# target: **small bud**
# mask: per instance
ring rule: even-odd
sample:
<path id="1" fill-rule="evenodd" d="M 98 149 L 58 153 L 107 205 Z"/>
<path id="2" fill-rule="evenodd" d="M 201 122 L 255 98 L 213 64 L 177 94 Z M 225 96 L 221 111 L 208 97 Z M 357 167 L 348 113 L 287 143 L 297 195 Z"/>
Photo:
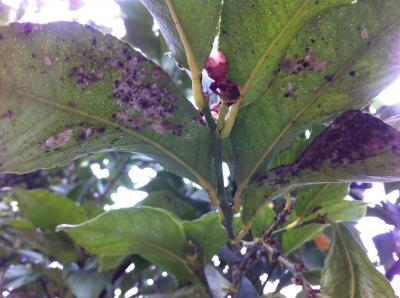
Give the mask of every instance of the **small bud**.
<path id="1" fill-rule="evenodd" d="M 193 263 L 196 260 L 197 256 L 197 248 L 191 240 L 188 240 L 187 244 L 186 255 L 186 259 L 190 261 L 189 262 Z"/>
<path id="2" fill-rule="evenodd" d="M 224 55 L 221 51 L 218 51 L 215 56 L 210 56 L 207 61 L 205 68 L 210 78 L 211 78 L 216 81 L 220 81 L 220 80 L 224 79 L 228 72 L 229 68 L 228 64 Z"/>
<path id="3" fill-rule="evenodd" d="M 291 282 L 296 285 L 302 285 L 302 280 L 300 276 L 296 275 L 295 276 L 291 278 Z"/>

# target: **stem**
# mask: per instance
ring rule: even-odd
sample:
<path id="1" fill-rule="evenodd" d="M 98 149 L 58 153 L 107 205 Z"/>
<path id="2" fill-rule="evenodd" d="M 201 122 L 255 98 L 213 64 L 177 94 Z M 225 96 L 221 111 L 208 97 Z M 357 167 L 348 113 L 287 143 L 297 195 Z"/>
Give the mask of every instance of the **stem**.
<path id="1" fill-rule="evenodd" d="M 232 279 L 233 277 L 233 283 L 236 289 L 238 289 L 240 285 L 240 283 L 243 277 L 250 266 L 251 263 L 253 258 L 256 254 L 258 249 L 258 247 L 253 247 L 245 256 L 242 260 L 239 265 L 235 270 Z M 236 297 L 237 295 L 233 296 Z"/>
<path id="2" fill-rule="evenodd" d="M 234 104 L 232 105 L 230 109 L 224 126 L 221 132 L 221 138 L 224 139 L 228 138 L 229 137 L 236 119 L 237 115 L 239 111 L 240 104 L 240 100 L 239 100 Z"/>
<path id="3" fill-rule="evenodd" d="M 281 255 L 276 256 L 277 252 L 277 251 L 274 247 L 269 244 L 264 242 L 262 245 L 266 252 L 267 252 L 273 257 L 275 257 L 276 261 L 282 266 L 292 273 L 295 283 L 301 285 L 306 293 L 308 298 L 315 298 L 316 296 L 316 292 L 314 291 L 309 283 L 300 272 L 299 268 L 300 267 L 295 264 L 293 264 L 290 260 L 285 257 Z"/>
<path id="4" fill-rule="evenodd" d="M 228 107 L 223 101 L 219 109 L 219 113 L 217 122 L 218 132 L 221 132 L 224 126 L 225 122 L 225 118 L 226 114 L 228 111 Z"/>
<path id="5" fill-rule="evenodd" d="M 227 232 L 230 239 L 234 239 L 235 237 L 233 226 L 233 215 L 232 204 L 230 200 L 226 197 L 225 193 L 225 189 L 223 180 L 222 161 L 222 151 L 221 140 L 218 136 L 217 127 L 213 118 L 210 111 L 208 103 L 204 105 L 203 110 L 205 117 L 207 123 L 211 133 L 212 141 L 212 147 L 214 163 L 214 168 L 216 176 L 217 188 L 217 195 L 219 203 L 220 219 L 221 223 L 225 228 Z"/>
<path id="6" fill-rule="evenodd" d="M 181 40 L 183 46 L 185 50 L 187 60 L 190 72 L 191 72 L 192 86 L 193 93 L 195 104 L 199 109 L 203 108 L 204 104 L 204 99 L 201 81 L 201 71 L 195 59 L 194 54 L 178 17 L 174 8 L 171 0 L 164 0 L 169 10 L 171 17 L 175 24 Z"/>

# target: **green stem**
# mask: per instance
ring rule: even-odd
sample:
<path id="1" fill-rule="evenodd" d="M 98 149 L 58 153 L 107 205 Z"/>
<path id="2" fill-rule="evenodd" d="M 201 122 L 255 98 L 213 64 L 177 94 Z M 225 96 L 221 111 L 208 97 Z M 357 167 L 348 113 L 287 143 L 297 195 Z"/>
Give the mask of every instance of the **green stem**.
<path id="1" fill-rule="evenodd" d="M 220 133 L 222 130 L 224 126 L 225 122 L 225 117 L 228 111 L 228 106 L 224 103 L 222 103 L 219 109 L 219 113 L 217 122 L 218 132 Z"/>
<path id="2" fill-rule="evenodd" d="M 221 223 L 225 228 L 227 232 L 230 239 L 234 239 L 235 237 L 233 229 L 233 213 L 231 201 L 226 197 L 225 193 L 225 189 L 223 180 L 222 161 L 223 163 L 222 154 L 222 142 L 218 134 L 217 126 L 211 114 L 208 103 L 206 103 L 203 108 L 204 115 L 212 136 L 212 147 L 214 163 L 214 168 L 216 176 L 217 188 L 217 195 L 219 203 L 220 219 Z"/>

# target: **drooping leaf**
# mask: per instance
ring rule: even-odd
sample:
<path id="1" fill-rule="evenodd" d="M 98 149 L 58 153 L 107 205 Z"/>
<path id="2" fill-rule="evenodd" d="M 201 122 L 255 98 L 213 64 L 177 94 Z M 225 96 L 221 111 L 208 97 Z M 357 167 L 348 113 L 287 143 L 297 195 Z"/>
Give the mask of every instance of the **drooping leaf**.
<path id="1" fill-rule="evenodd" d="M 325 205 L 320 209 L 311 214 L 304 218 L 304 222 L 308 222 L 318 217 L 321 218 L 325 217 L 331 221 L 355 221 L 360 219 L 365 216 L 367 209 L 367 203 L 362 202 L 358 201 L 351 201 L 343 200 L 341 201 L 329 203 Z"/>
<path id="2" fill-rule="evenodd" d="M 238 196 L 245 190 L 251 179 L 264 164 L 268 164 L 295 135 L 303 132 L 312 125 L 326 122 L 348 109 L 362 107 L 399 75 L 398 58 L 398 41 L 400 37 L 400 8 L 397 0 L 385 0 L 381 1 L 365 0 L 352 4 L 330 9 L 306 24 L 291 43 L 284 59 L 276 60 L 268 69 L 269 73 L 276 71 L 272 81 L 258 81 L 254 86 L 264 84 L 259 96 L 252 96 L 256 101 L 251 104 L 241 108 L 231 135 L 236 179 L 238 183 Z M 301 2 L 306 6 L 332 2 L 328 1 L 289 1 L 295 5 Z"/>
<path id="3" fill-rule="evenodd" d="M 318 217 L 326 217 L 328 220 L 337 222 L 346 221 L 355 221 L 361 219 L 366 214 L 367 206 L 365 203 L 356 201 L 347 201 L 344 200 L 324 205 L 323 207 L 299 221 L 299 225 L 303 222 L 309 222 Z M 304 243 L 313 239 L 321 233 L 327 225 L 324 224 L 307 224 L 307 225 L 285 232 L 282 236 L 282 248 L 285 254 L 289 253 L 299 247 Z"/>
<path id="4" fill-rule="evenodd" d="M 25 219 L 8 219 L 10 220 L 5 220 L 5 224 L 6 224 L 13 227 L 17 229 L 33 229 L 34 227 L 34 226 L 29 220 Z"/>
<path id="5" fill-rule="evenodd" d="M 145 153 L 204 186 L 209 184 L 204 177 L 210 177 L 209 166 L 211 162 L 209 133 L 195 109 L 183 96 L 164 71 L 122 42 L 113 37 L 76 23 L 60 22 L 44 25 L 26 24 L 13 24 L 8 27 L 1 27 L 0 60 L 0 172 L 24 172 L 64 165 L 81 155 L 102 150 L 119 150 Z"/>
<path id="6" fill-rule="evenodd" d="M 207 266 L 206 264 L 204 271 L 208 285 L 209 288 L 213 298 L 224 298 L 229 293 L 229 289 L 233 289 L 233 285 L 214 267 L 210 264 L 208 264 Z"/>
<path id="7" fill-rule="evenodd" d="M 300 189 L 296 192 L 295 211 L 297 217 L 305 217 L 317 209 L 319 209 L 323 206 L 333 202 L 341 201 L 346 195 L 348 191 L 348 184 L 326 184 L 324 185 L 309 186 Z"/>
<path id="8" fill-rule="evenodd" d="M 19 239 L 24 239 L 24 243 L 28 245 L 32 249 L 39 252 L 48 258 L 59 262 L 65 264 L 72 262 L 76 262 L 78 258 L 78 251 L 70 237 L 64 233 L 56 233 L 52 231 L 38 231 L 33 228 L 31 229 L 25 229 L 17 230 L 13 232 Z"/>
<path id="9" fill-rule="evenodd" d="M 8 268 L 4 275 L 3 280 L 2 286 L 4 286 L 4 288 L 16 289 L 20 287 L 30 283 L 36 280 L 40 277 L 40 272 L 39 272 L 33 268 L 28 267 L 24 265 L 15 265 Z"/>
<path id="10" fill-rule="evenodd" d="M 223 227 L 219 224 L 218 217 L 217 213 L 211 212 L 194 221 L 187 221 L 183 222 L 183 226 L 187 235 L 187 238 L 192 241 L 195 246 L 197 250 L 197 257 L 195 261 L 196 266 L 203 266 L 207 264 L 215 254 L 219 252 L 223 246 L 228 240 L 227 234 Z"/>
<path id="11" fill-rule="evenodd" d="M 185 201 L 181 198 L 178 198 L 176 194 L 172 193 L 169 191 L 157 191 L 149 194 L 147 198 L 138 204 L 138 206 L 147 206 L 159 208 L 170 211 L 175 214 L 182 219 L 189 220 L 196 218 L 196 210 L 189 203 Z"/>
<path id="12" fill-rule="evenodd" d="M 321 282 L 321 292 L 332 297 L 353 298 L 376 297 L 386 297 L 390 298 L 395 296 L 394 292 L 389 283 L 385 278 L 371 263 L 363 249 L 347 227 L 341 224 L 334 224 L 334 240 L 323 270 Z"/>
<path id="13" fill-rule="evenodd" d="M 141 0 L 146 7 L 157 21 L 161 31 L 172 53 L 178 62 L 186 68 L 188 65 L 184 46 L 177 29 L 178 25 L 181 29 L 190 47 L 200 71 L 212 49 L 212 44 L 217 34 L 217 30 L 221 7 L 221 1 L 211 0 L 194 1 L 178 0 L 157 1 Z M 174 22 L 171 14 L 176 14 L 179 22 Z"/>
<path id="14" fill-rule="evenodd" d="M 57 225 L 64 224 L 79 224 L 87 219 L 83 210 L 72 201 L 60 194 L 50 192 L 44 189 L 36 189 L 31 191 L 27 191 L 20 189 L 14 189 L 14 196 L 18 203 L 18 205 L 24 215 L 37 227 L 43 228 L 54 231 Z"/>
<path id="15" fill-rule="evenodd" d="M 166 171 L 161 171 L 159 172 L 158 172 L 156 177 L 150 181 L 150 182 L 139 189 L 140 190 L 150 193 L 150 192 L 161 191 L 167 191 L 165 190 L 174 191 L 178 191 L 183 188 L 184 188 L 184 183 L 181 177 L 178 176 L 170 172 Z"/>
<path id="16" fill-rule="evenodd" d="M 101 256 L 99 262 L 99 272 L 105 272 L 113 269 L 117 267 L 126 257 L 126 255 L 121 255 L 119 256 Z"/>
<path id="17" fill-rule="evenodd" d="M 242 217 L 245 224 L 249 223 L 257 212 L 265 202 L 297 187 L 309 184 L 316 184 L 334 182 L 348 182 L 356 180 L 362 182 L 387 181 L 396 181 L 400 175 L 399 166 L 400 132 L 378 119 L 369 114 L 353 110 L 344 113 L 319 135 L 313 142 L 301 155 L 295 163 L 276 168 L 255 179 L 246 194 Z"/>
<path id="18" fill-rule="evenodd" d="M 246 277 L 243 277 L 240 283 L 239 289 L 238 298 L 246 298 L 250 297 L 253 298 L 261 298 L 257 291 L 254 287 L 250 280 Z"/>
<path id="19" fill-rule="evenodd" d="M 107 273 L 88 272 L 82 271 L 74 272 L 67 276 L 66 282 L 70 290 L 74 295 L 75 297 L 80 298 L 89 298 L 98 297 L 110 280 L 112 276 L 111 272 Z"/>
<path id="20" fill-rule="evenodd" d="M 187 239 L 181 222 L 169 213 L 163 210 L 149 207 L 131 208 L 115 210 L 103 214 L 93 219 L 79 225 L 64 225 L 59 227 L 66 232 L 79 244 L 92 253 L 104 256 L 118 256 L 126 254 L 138 254 L 152 262 L 161 266 L 185 280 L 191 278 L 193 273 L 186 259 Z"/>
<path id="21" fill-rule="evenodd" d="M 304 243 L 313 239 L 319 235 L 324 229 L 328 225 L 322 224 L 309 224 L 304 226 L 293 229 L 283 233 L 282 238 L 282 250 L 284 254 L 288 254 L 300 247 Z"/>
<path id="22" fill-rule="evenodd" d="M 162 57 L 161 38 L 155 34 L 152 29 L 154 24 L 152 16 L 149 13 L 139 0 L 120 0 L 115 1 L 120 5 L 126 30 L 127 32 L 124 39 L 126 41 L 134 47 L 140 49 L 147 57 L 158 60 Z"/>

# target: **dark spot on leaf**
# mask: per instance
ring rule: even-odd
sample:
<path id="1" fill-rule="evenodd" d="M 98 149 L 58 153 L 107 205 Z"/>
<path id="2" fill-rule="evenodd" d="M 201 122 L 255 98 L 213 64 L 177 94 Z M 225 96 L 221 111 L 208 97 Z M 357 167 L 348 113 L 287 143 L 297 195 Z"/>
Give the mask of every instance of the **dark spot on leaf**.
<path id="1" fill-rule="evenodd" d="M 120 74 L 119 78 L 114 81 L 113 88 L 113 97 L 122 110 L 111 117 L 120 121 L 125 125 L 137 130 L 141 129 L 145 125 L 151 127 L 158 133 L 162 134 L 168 132 L 176 135 L 180 135 L 180 129 L 178 124 L 174 124 L 170 119 L 173 113 L 176 109 L 175 103 L 177 98 L 164 87 L 159 85 L 157 81 L 163 77 L 164 73 L 161 68 L 152 66 L 148 64 L 146 59 L 140 56 L 131 55 L 128 48 L 124 48 L 122 52 L 126 60 L 116 59 L 107 59 L 107 64 L 113 68 L 119 70 Z M 148 75 L 150 66 L 152 80 L 149 80 Z"/>
<path id="2" fill-rule="evenodd" d="M 63 146 L 67 144 L 71 139 L 73 133 L 71 128 L 67 128 L 49 137 L 45 140 L 41 146 L 44 149 L 49 149 L 51 148 L 58 149 Z"/>
<path id="3" fill-rule="evenodd" d="M 68 104 L 68 106 L 73 108 L 77 106 L 76 104 L 77 103 L 73 101 L 69 101 Z"/>
<path id="4" fill-rule="evenodd" d="M 15 113 L 11 110 L 7 110 L 7 111 L 3 113 L 1 117 L 3 120 L 7 120 L 9 121 L 13 118 L 14 114 Z"/>
<path id="5" fill-rule="evenodd" d="M 75 79 L 77 84 L 79 85 L 88 86 L 92 84 L 97 82 L 103 78 L 103 73 L 97 69 L 86 66 L 84 63 L 80 63 L 79 67 L 72 67 L 69 71 L 68 73 L 70 77 Z"/>
<path id="6" fill-rule="evenodd" d="M 352 70 L 352 71 L 349 72 L 349 75 L 353 77 L 356 75 L 356 72 Z"/>

